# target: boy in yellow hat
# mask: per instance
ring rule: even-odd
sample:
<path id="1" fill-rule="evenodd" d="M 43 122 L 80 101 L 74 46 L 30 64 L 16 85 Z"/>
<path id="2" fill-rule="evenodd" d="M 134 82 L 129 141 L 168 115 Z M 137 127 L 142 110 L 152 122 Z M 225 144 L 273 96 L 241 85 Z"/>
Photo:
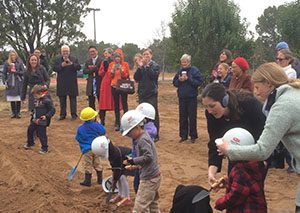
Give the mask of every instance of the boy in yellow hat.
<path id="1" fill-rule="evenodd" d="M 92 171 L 93 167 L 97 173 L 97 183 L 102 185 L 102 169 L 100 165 L 100 157 L 95 155 L 91 150 L 91 145 L 93 140 L 97 137 L 106 134 L 106 130 L 96 119 L 98 114 L 92 107 L 87 107 L 82 110 L 80 114 L 80 119 L 85 122 L 80 126 L 78 128 L 76 135 L 76 139 L 79 143 L 81 151 L 84 155 L 84 159 L 85 163 L 84 167 L 85 169 L 85 177 L 84 181 L 79 184 L 85 186 L 91 186 Z"/>

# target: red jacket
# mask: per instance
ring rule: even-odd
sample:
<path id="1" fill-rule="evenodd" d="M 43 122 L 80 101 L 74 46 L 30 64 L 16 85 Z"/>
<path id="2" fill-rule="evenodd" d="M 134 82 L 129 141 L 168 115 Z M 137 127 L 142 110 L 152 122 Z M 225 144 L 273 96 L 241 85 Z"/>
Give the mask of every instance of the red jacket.
<path id="1" fill-rule="evenodd" d="M 226 194 L 217 200 L 214 207 L 218 210 L 222 210 L 226 209 L 228 213 L 267 213 L 267 204 L 265 199 L 264 190 L 264 185 L 263 183 L 266 170 L 263 162 L 249 161 L 237 161 L 239 162 L 234 162 L 234 164 L 226 184 Z"/>

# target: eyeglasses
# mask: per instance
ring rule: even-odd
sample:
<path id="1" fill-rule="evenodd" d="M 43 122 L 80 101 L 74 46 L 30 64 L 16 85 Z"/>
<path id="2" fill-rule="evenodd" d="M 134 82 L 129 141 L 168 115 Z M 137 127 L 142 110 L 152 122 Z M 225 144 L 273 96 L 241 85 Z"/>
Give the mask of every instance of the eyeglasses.
<path id="1" fill-rule="evenodd" d="M 275 60 L 280 62 L 287 59 L 285 58 L 275 58 L 277 59 Z"/>

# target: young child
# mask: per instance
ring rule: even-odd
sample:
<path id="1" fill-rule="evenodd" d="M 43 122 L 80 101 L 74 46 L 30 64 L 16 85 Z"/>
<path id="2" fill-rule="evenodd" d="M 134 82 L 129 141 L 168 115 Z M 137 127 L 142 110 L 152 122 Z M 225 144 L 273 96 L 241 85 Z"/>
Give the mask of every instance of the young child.
<path id="1" fill-rule="evenodd" d="M 91 145 L 94 139 L 101 135 L 106 135 L 106 130 L 100 123 L 95 120 L 98 114 L 95 110 L 90 107 L 86 107 L 81 111 L 80 115 L 80 119 L 85 122 L 78 128 L 76 135 L 76 139 L 79 143 L 81 151 L 84 155 L 84 159 L 85 163 L 84 167 L 85 171 L 85 177 L 84 181 L 80 182 L 80 185 L 85 186 L 91 186 L 92 171 L 93 167 L 97 173 L 97 183 L 102 185 L 102 168 L 100 165 L 100 158 L 96 155 L 91 152 Z"/>
<path id="2" fill-rule="evenodd" d="M 267 206 L 264 193 L 264 177 L 266 172 L 266 168 L 263 162 L 251 161 L 237 161 L 232 163 L 232 168 L 229 174 L 228 180 L 226 182 L 226 194 L 217 200 L 215 204 L 215 208 L 220 211 L 226 209 L 228 213 L 242 212 L 253 213 L 267 213 Z M 231 135 L 233 136 L 229 141 L 226 137 L 226 134 L 233 129 L 230 129 L 224 136 L 228 142 L 237 145 L 249 145 L 255 143 L 254 139 L 250 133 L 248 133 L 249 137 L 241 134 L 244 134 L 240 131 Z M 252 137 L 251 140 L 247 138 Z"/>
<path id="3" fill-rule="evenodd" d="M 103 160 L 109 160 L 113 173 L 113 177 L 112 188 L 118 187 L 118 195 L 108 201 L 111 203 L 115 203 L 120 202 L 124 205 L 130 205 L 131 203 L 129 188 L 126 176 L 134 176 L 133 172 L 127 171 L 123 162 L 127 156 L 131 154 L 131 149 L 127 147 L 118 146 L 114 146 L 112 142 L 104 136 L 102 136 L 97 138 L 93 141 L 92 150 L 95 154 L 99 155 Z"/>
<path id="4" fill-rule="evenodd" d="M 159 212 L 159 208 L 158 204 L 159 194 L 158 192 L 160 185 L 161 180 L 155 144 L 147 132 L 143 128 L 143 121 L 145 117 L 142 114 L 135 110 L 130 110 L 124 114 L 121 120 L 122 134 L 124 136 L 126 135 L 136 141 L 136 154 L 137 156 L 133 158 L 129 158 L 123 162 L 126 165 L 136 165 L 140 166 L 140 183 L 138 191 L 136 197 L 133 212 Z"/>
<path id="5" fill-rule="evenodd" d="M 31 149 L 32 146 L 34 146 L 34 132 L 38 133 L 41 144 L 41 150 L 38 152 L 41 154 L 46 154 L 48 151 L 48 141 L 47 134 L 46 130 L 50 123 L 52 117 L 55 113 L 55 108 L 54 108 L 52 100 L 49 98 L 47 86 L 43 85 L 35 85 L 32 90 L 35 99 L 34 104 L 34 108 L 32 112 L 32 116 L 30 121 L 30 125 L 28 126 L 27 135 L 27 144 L 23 145 L 26 150 Z"/>

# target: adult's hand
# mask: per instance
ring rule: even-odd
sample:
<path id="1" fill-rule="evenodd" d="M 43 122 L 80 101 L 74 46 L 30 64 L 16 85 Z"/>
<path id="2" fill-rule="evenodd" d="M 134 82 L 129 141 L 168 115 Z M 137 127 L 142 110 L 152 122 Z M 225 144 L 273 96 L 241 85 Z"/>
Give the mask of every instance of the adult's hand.
<path id="1" fill-rule="evenodd" d="M 229 146 L 227 141 L 224 139 L 222 139 L 223 143 L 215 145 L 217 146 L 217 150 L 220 156 L 221 155 L 227 156 L 228 152 L 228 146 Z"/>
<path id="2" fill-rule="evenodd" d="M 208 182 L 210 186 L 214 186 L 212 185 L 217 182 L 217 181 L 216 177 L 218 168 L 216 166 L 212 165 L 210 167 L 209 165 L 208 174 Z"/>

